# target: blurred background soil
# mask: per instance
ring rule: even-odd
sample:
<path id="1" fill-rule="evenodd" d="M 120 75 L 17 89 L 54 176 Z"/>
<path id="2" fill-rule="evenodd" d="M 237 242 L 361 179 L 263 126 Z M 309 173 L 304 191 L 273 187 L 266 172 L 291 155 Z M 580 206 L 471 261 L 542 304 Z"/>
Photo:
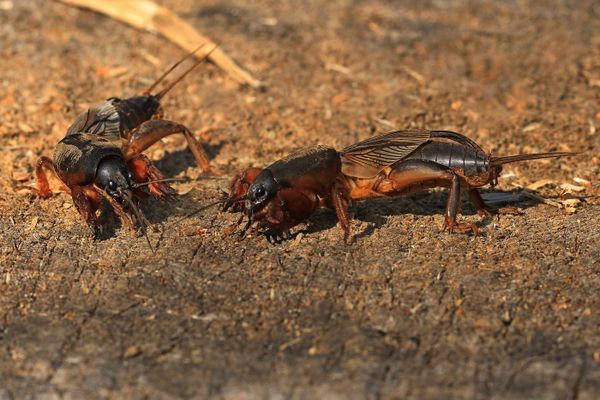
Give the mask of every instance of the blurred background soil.
<path id="1" fill-rule="evenodd" d="M 480 225 L 481 237 L 443 232 L 445 190 L 354 204 L 353 244 L 345 245 L 333 211 L 323 210 L 295 230 L 295 239 L 273 247 L 256 231 L 243 241 L 228 233 L 239 216 L 212 209 L 176 225 L 178 219 L 220 195 L 228 180 L 210 179 L 174 184 L 182 196 L 174 202 L 145 201 L 143 210 L 158 230 L 149 234 L 158 251 L 152 255 L 143 237 L 133 237 L 109 211 L 105 216 L 109 231 L 105 240 L 93 240 L 65 193 L 44 201 L 15 187 L 33 183 L 33 167 L 40 155 L 50 156 L 76 114 L 111 96 L 125 97 L 138 93 L 184 53 L 162 38 L 136 30 L 97 14 L 42 0 L 1 0 L 0 9 L 0 398 L 223 398 L 227 399 L 402 398 L 484 398 L 593 399 L 600 393 L 600 209 L 597 202 L 600 141 L 600 4 L 596 1 L 379 1 L 166 0 L 161 2 L 213 39 L 268 86 L 263 92 L 241 87 L 212 64 L 201 65 L 164 103 L 167 117 L 185 124 L 201 138 L 214 164 L 227 178 L 249 165 L 265 165 L 299 147 L 321 143 L 339 148 L 394 126 L 451 129 L 464 133 L 496 155 L 541 151 L 583 151 L 574 158 L 507 165 L 499 186 L 486 192 L 513 199 L 524 215 L 481 219 L 466 202 L 463 217 Z M 195 178 L 200 175 L 182 137 L 170 137 L 146 152 L 168 176 Z M 532 185 L 537 194 L 553 201 L 554 206 L 533 201 L 522 188 Z"/>

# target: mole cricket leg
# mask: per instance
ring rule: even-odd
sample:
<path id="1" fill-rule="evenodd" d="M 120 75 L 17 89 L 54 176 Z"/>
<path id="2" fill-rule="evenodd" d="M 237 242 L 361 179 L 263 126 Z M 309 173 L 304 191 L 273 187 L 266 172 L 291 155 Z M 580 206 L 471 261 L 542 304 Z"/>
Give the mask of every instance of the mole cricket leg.
<path id="1" fill-rule="evenodd" d="M 210 165 L 206 154 L 199 141 L 193 135 L 188 128 L 181 124 L 166 120 L 150 120 L 143 123 L 132 132 L 124 149 L 123 153 L 126 159 L 130 159 L 136 156 L 163 138 L 173 134 L 183 134 L 193 155 L 198 165 L 203 172 L 210 172 Z"/>

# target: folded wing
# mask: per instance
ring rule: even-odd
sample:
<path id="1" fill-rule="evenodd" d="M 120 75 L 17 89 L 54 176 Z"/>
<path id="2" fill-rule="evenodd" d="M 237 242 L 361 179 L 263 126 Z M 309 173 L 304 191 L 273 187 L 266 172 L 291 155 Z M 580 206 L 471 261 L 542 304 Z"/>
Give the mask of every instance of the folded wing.
<path id="1" fill-rule="evenodd" d="M 400 130 L 379 135 L 349 146 L 343 149 L 340 153 L 342 161 L 342 172 L 348 176 L 367 179 L 375 176 L 384 168 L 404 159 L 424 144 L 430 141 L 451 141 L 483 151 L 475 142 L 465 136 L 455 132 L 449 131 L 407 130 Z"/>
<path id="2" fill-rule="evenodd" d="M 342 173 L 348 176 L 363 178 L 370 178 L 376 175 L 385 167 L 403 159 L 414 151 L 421 145 L 431 139 L 431 132 L 423 130 L 405 130 L 401 131 L 396 131 L 376 136 L 346 147 L 340 153 L 342 161 Z"/>

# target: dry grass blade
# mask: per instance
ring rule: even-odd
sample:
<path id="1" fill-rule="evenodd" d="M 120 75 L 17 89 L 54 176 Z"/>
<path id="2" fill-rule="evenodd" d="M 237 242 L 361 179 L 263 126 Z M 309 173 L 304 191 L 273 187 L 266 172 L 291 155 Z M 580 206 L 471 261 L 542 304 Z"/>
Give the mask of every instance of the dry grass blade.
<path id="1" fill-rule="evenodd" d="M 215 44 L 210 39 L 200 33 L 193 27 L 168 9 L 149 0 L 57 0 L 67 4 L 92 10 L 103 14 L 137 28 L 159 33 L 190 53 L 200 45 L 205 44 L 205 51 L 199 51 L 195 56 L 201 59 Z M 260 88 L 263 84 L 238 65 L 224 52 L 218 47 L 208 58 L 240 83 L 249 85 L 254 88 Z"/>

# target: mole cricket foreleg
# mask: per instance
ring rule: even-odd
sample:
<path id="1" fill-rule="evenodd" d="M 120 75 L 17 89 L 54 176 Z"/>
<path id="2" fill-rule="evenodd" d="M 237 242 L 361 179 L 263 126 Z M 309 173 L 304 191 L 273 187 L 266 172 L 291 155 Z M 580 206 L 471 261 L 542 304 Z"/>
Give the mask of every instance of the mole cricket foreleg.
<path id="1" fill-rule="evenodd" d="M 319 204 L 319 201 L 316 194 L 308 190 L 301 190 L 290 188 L 286 188 L 277 192 L 275 197 L 266 210 L 264 217 L 264 222 L 269 229 L 265 232 L 268 240 L 272 243 L 277 243 L 293 238 L 289 230 L 294 226 L 310 217 Z"/>
<path id="2" fill-rule="evenodd" d="M 170 200 L 176 198 L 177 192 L 166 182 L 160 182 L 166 178 L 159 169 L 153 165 L 149 158 L 142 154 L 140 154 L 127 161 L 127 164 L 134 177 L 134 180 L 138 183 L 153 182 L 148 185 L 148 190 L 152 196 L 165 200 Z"/>
<path id="3" fill-rule="evenodd" d="M 123 224 L 131 231 L 134 236 L 136 235 L 137 231 L 135 224 L 135 219 L 134 221 L 133 216 L 126 212 L 122 205 L 112 196 L 105 196 L 106 199 L 112 207 L 115 212 Z M 141 221 L 138 223 L 142 224 L 146 221 Z"/>
<path id="4" fill-rule="evenodd" d="M 101 196 L 93 186 L 91 185 L 84 187 L 76 185 L 70 188 L 70 191 L 74 205 L 84 220 L 90 228 L 95 238 L 98 238 L 102 233 L 102 227 L 98 222 L 96 212 L 100 205 L 101 200 Z"/>
<path id="5" fill-rule="evenodd" d="M 256 178 L 264 169 L 253 167 L 249 167 L 241 173 L 234 176 L 229 185 L 229 197 L 223 206 L 223 211 L 227 211 L 230 207 L 235 212 L 241 212 L 245 211 L 245 203 L 241 200 L 247 193 L 249 187 Z"/>

